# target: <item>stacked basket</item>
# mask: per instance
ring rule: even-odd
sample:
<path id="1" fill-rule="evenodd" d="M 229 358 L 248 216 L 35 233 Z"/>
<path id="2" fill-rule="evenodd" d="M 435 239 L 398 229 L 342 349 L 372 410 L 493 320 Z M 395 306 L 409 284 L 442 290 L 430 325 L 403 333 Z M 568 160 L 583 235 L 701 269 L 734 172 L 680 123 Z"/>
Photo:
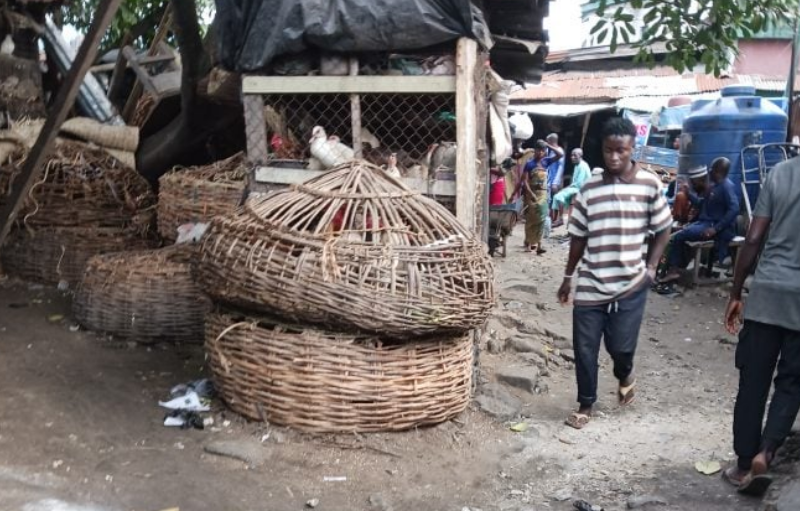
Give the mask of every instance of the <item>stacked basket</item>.
<path id="1" fill-rule="evenodd" d="M 213 217 L 233 212 L 240 203 L 244 194 L 247 172 L 244 155 L 239 153 L 229 158 L 206 166 L 184 169 L 176 169 L 159 178 L 158 223 L 159 234 L 166 240 L 174 241 L 177 236 L 177 230 L 182 224 L 207 222 Z"/>
<path id="2" fill-rule="evenodd" d="M 87 262 L 85 275 L 76 291 L 73 303 L 73 310 L 76 320 L 86 328 L 111 334 L 145 344 L 164 340 L 182 342 L 202 342 L 204 316 L 210 309 L 210 302 L 200 289 L 192 275 L 192 263 L 196 255 L 196 247 L 185 243 L 160 249 L 117 253 L 94 256 Z"/>
<path id="3" fill-rule="evenodd" d="M 151 244 L 148 237 L 154 220 L 155 198 L 145 180 L 134 170 L 124 165 L 104 151 L 76 142 L 60 141 L 44 166 L 41 179 L 34 184 L 20 212 L 8 243 L 1 252 L 4 269 L 23 278 L 50 283 L 60 282 L 77 283 L 82 276 L 86 261 L 95 254 L 125 250 L 145 248 Z M 0 206 L 6 200 L 21 170 L 26 151 L 20 151 L 12 158 L 0 163 Z"/>
<path id="4" fill-rule="evenodd" d="M 484 324 L 494 303 L 494 269 L 483 244 L 438 203 L 410 190 L 377 167 L 364 162 L 350 162 L 300 186 L 252 199 L 231 215 L 214 219 L 203 241 L 199 271 L 204 290 L 222 307 L 206 319 L 206 346 L 212 370 L 223 398 L 233 409 L 249 417 L 314 431 L 388 431 L 441 422 L 463 411 L 470 399 L 473 362 L 471 330 Z"/>

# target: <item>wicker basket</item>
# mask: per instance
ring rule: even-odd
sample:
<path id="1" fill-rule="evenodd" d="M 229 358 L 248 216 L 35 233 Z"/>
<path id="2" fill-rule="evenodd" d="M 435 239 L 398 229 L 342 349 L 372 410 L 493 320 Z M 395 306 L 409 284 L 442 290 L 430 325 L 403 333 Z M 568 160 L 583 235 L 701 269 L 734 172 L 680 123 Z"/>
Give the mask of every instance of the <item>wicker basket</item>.
<path id="1" fill-rule="evenodd" d="M 65 227 L 89 226 L 112 227 L 132 226 L 142 231 L 148 230 L 154 218 L 155 208 L 155 198 L 146 180 L 134 170 L 122 164 L 116 159 L 104 152 L 79 143 L 61 141 L 44 167 L 42 178 L 35 183 L 18 217 L 18 223 L 29 229 L 58 226 Z M 11 192 L 12 184 L 22 170 L 23 155 L 9 163 L 0 166 L 0 206 Z"/>
<path id="2" fill-rule="evenodd" d="M 159 181 L 158 222 L 158 231 L 163 238 L 174 241 L 177 236 L 177 229 L 180 225 L 190 222 L 206 222 L 215 216 L 229 214 L 241 203 L 246 183 L 247 170 L 243 154 L 240 153 L 232 157 L 204 167 L 182 170 L 176 170 L 162 176 Z"/>
<path id="3" fill-rule="evenodd" d="M 13 231 L 0 253 L 4 270 L 11 274 L 23 279 L 55 284 L 62 280 L 76 285 L 82 279 L 87 260 L 92 256 L 105 253 L 150 248 L 152 242 L 139 236 L 138 232 L 128 229 L 113 228 L 56 227 L 39 229 L 33 233 L 23 229 Z"/>
<path id="4" fill-rule="evenodd" d="M 88 261 L 85 274 L 77 290 L 73 303 L 74 314 L 78 322 L 89 329 L 109 333 L 141 342 L 152 342 L 161 340 L 202 343 L 204 314 L 210 310 L 211 302 L 200 290 L 192 278 L 191 267 L 197 249 L 186 245 L 178 245 L 157 250 L 119 253 L 95 256 Z"/>
<path id="5" fill-rule="evenodd" d="M 333 333 L 222 312 L 206 316 L 206 350 L 216 385 L 226 403 L 235 411 L 255 420 L 263 420 L 308 431 L 321 432 L 372 432 L 401 430 L 443 422 L 462 412 L 469 403 L 472 377 L 473 346 L 470 335 L 413 341 L 409 343 L 382 343 L 378 338 Z"/>
<path id="6" fill-rule="evenodd" d="M 364 162 L 354 162 L 339 167 L 302 185 L 250 200 L 234 214 L 213 220 L 203 240 L 200 274 L 206 292 L 219 301 L 297 321 L 318 323 L 337 330 L 360 330 L 398 338 L 431 333 L 461 332 L 483 325 L 494 304 L 494 268 L 484 245 L 437 202 L 410 190 L 377 167 Z"/>

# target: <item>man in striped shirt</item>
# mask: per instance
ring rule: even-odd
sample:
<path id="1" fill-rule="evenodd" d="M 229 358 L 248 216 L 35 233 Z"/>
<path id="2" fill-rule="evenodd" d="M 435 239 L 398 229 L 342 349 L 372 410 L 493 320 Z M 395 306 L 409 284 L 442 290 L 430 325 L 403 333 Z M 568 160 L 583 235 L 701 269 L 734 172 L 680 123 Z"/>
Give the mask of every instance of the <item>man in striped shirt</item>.
<path id="1" fill-rule="evenodd" d="M 653 281 L 658 263 L 669 240 L 672 216 L 661 191 L 661 183 L 655 175 L 640 169 L 632 159 L 636 130 L 629 120 L 614 117 L 604 125 L 602 146 L 605 166 L 604 173 L 594 175 L 583 185 L 575 201 L 568 229 L 571 239 L 569 257 L 563 282 L 558 292 L 559 301 L 563 306 L 569 302 L 576 267 L 581 263 L 577 278 L 573 316 L 573 342 L 578 390 L 579 409 L 571 414 L 565 423 L 580 430 L 589 422 L 597 395 L 599 348 L 603 340 L 614 364 L 614 374 L 619 382 L 618 397 L 620 405 L 629 405 L 634 398 L 633 360 L 649 287 Z M 648 260 L 644 262 L 643 249 L 651 232 Z"/>

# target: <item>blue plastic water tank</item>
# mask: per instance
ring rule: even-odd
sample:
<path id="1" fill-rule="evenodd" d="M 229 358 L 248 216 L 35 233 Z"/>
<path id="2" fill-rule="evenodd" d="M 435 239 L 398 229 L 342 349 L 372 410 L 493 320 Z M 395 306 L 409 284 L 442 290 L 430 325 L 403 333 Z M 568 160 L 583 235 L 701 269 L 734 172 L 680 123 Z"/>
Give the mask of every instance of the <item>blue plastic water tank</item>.
<path id="1" fill-rule="evenodd" d="M 732 162 L 730 176 L 741 196 L 741 184 L 743 173 L 741 154 L 742 148 L 749 145 L 782 142 L 786 140 L 788 118 L 781 108 L 765 98 L 755 96 L 755 88 L 750 86 L 732 85 L 722 89 L 720 98 L 715 100 L 697 100 L 692 105 L 692 112 L 684 119 L 679 159 L 679 174 L 684 174 L 690 169 L 700 165 L 709 165 L 715 158 L 723 156 Z M 747 189 L 751 204 L 755 204 L 757 193 L 757 187 L 752 187 Z M 744 162 L 747 168 L 757 167 L 757 162 Z M 757 178 L 757 173 L 752 172 L 748 174 L 748 180 Z"/>

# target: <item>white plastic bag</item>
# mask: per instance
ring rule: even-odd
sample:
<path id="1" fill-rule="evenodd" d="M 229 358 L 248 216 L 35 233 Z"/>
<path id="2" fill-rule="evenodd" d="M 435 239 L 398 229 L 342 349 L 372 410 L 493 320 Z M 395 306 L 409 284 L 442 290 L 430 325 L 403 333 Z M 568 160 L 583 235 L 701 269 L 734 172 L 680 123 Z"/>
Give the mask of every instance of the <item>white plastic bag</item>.
<path id="1" fill-rule="evenodd" d="M 521 112 L 513 113 L 509 118 L 509 122 L 511 129 L 512 138 L 520 140 L 526 140 L 532 137 L 534 133 L 534 127 L 529 115 Z"/>

